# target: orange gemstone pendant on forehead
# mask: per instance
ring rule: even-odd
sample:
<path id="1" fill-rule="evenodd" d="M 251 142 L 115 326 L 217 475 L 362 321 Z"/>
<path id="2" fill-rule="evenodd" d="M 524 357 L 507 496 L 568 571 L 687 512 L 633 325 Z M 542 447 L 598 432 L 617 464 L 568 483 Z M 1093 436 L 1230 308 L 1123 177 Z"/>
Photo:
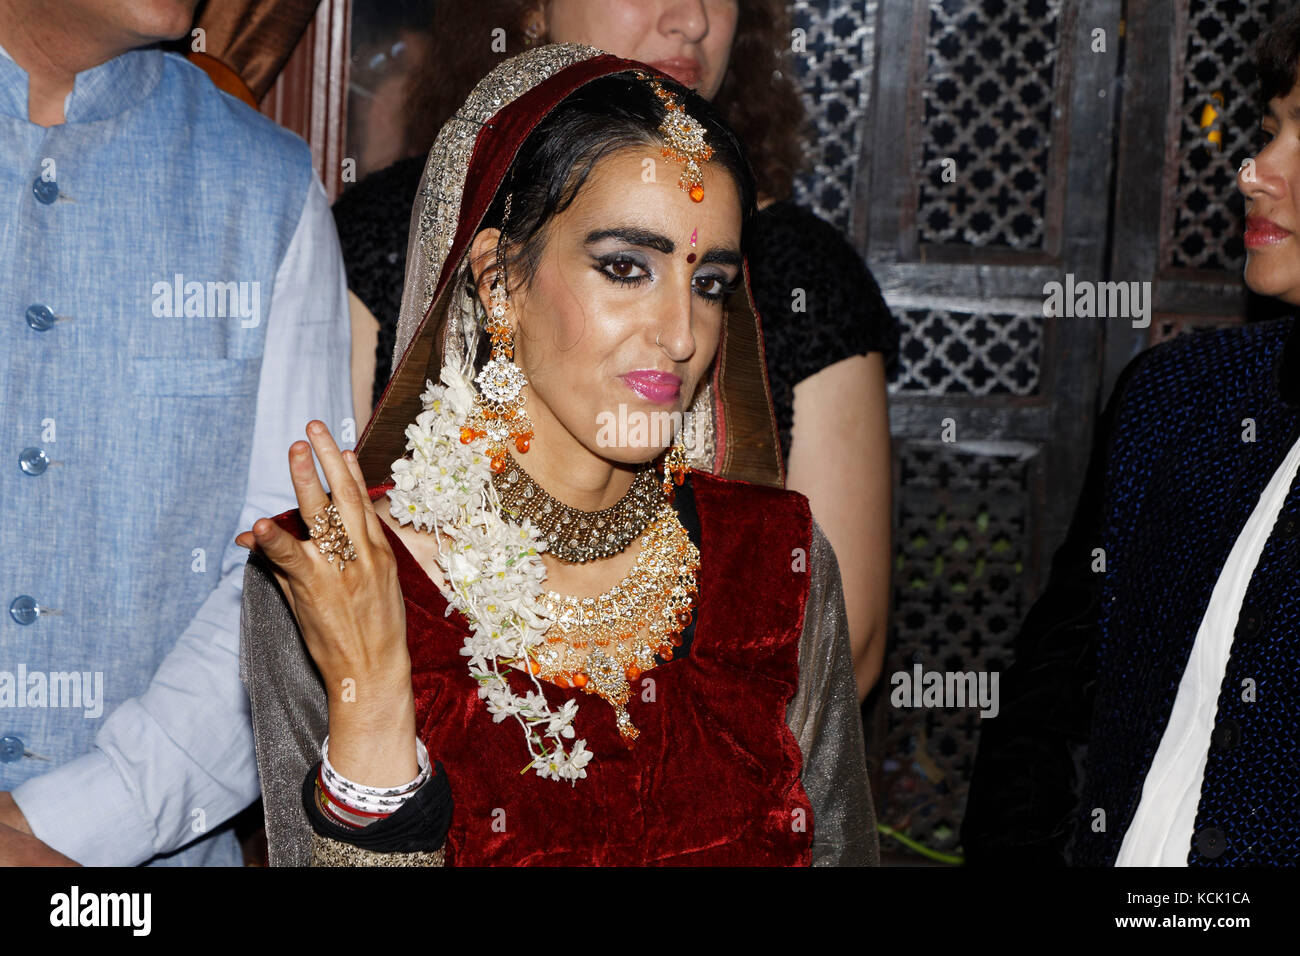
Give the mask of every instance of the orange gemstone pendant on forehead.
<path id="1" fill-rule="evenodd" d="M 664 88 L 659 81 L 638 70 L 637 77 L 648 82 L 656 96 L 665 104 L 666 112 L 659 129 L 664 138 L 662 153 L 665 157 L 683 163 L 684 167 L 678 185 L 687 191 L 693 202 L 701 202 L 704 197 L 701 165 L 713 155 L 713 150 L 704 140 L 705 128 L 695 118 L 689 115 L 673 93 Z"/>

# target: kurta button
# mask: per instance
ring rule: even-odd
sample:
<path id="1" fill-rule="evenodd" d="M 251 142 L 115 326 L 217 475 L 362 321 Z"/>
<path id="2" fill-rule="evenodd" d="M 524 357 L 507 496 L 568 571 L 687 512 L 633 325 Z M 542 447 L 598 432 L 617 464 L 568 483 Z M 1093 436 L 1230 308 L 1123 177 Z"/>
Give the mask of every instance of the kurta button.
<path id="1" fill-rule="evenodd" d="M 55 314 L 45 305 L 35 304 L 28 307 L 26 311 L 26 322 L 34 330 L 43 332 L 48 330 L 54 326 L 57 320 Z"/>
<path id="2" fill-rule="evenodd" d="M 8 763 L 16 761 L 22 758 L 26 752 L 26 746 L 20 738 L 12 735 L 0 736 L 0 762 Z"/>
<path id="3" fill-rule="evenodd" d="M 1211 734 L 1211 741 L 1214 748 L 1223 751 L 1232 749 L 1240 743 L 1242 735 L 1240 725 L 1232 719 L 1226 719 L 1218 723 Z"/>
<path id="4" fill-rule="evenodd" d="M 44 473 L 50 463 L 49 459 L 41 448 L 33 447 L 27 447 L 20 452 L 19 461 L 22 471 L 29 476 L 38 476 Z"/>
<path id="5" fill-rule="evenodd" d="M 12 618 L 20 625 L 28 625 L 32 623 L 39 617 L 40 609 L 35 599 L 27 595 L 20 595 L 12 601 L 9 607 L 9 612 Z"/>
<path id="6" fill-rule="evenodd" d="M 48 205 L 53 203 L 59 197 L 59 190 L 56 183 L 38 176 L 33 184 L 33 192 L 37 200 L 43 204 Z"/>
<path id="7" fill-rule="evenodd" d="M 1212 859 L 1218 858 L 1226 851 L 1226 840 L 1222 831 L 1216 828 L 1206 828 L 1195 834 L 1195 845 L 1202 856 Z"/>

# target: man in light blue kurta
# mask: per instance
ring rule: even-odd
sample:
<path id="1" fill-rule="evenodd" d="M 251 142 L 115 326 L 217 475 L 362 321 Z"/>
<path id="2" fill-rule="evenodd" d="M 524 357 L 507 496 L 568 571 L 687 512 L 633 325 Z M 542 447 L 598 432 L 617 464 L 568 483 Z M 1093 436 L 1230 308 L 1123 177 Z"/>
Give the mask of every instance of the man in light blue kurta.
<path id="1" fill-rule="evenodd" d="M 76 0 L 53 6 L 30 0 L 0 0 L 0 388 L 4 427 L 0 471 L 0 822 L 30 833 L 54 849 L 84 864 L 239 864 L 239 848 L 225 821 L 259 796 L 250 726 L 236 666 L 244 551 L 232 539 L 256 519 L 295 507 L 286 451 L 316 417 L 347 442 L 352 414 L 345 279 L 328 205 L 305 143 L 217 89 L 183 58 L 139 45 L 187 31 L 197 0 L 155 0 L 147 4 Z M 23 837 L 0 827 L 0 861 Z"/>

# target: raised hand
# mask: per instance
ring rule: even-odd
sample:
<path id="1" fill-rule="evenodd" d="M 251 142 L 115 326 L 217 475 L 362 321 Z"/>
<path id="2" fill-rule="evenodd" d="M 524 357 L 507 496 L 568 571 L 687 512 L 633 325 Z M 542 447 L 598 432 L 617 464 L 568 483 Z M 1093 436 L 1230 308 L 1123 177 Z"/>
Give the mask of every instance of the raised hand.
<path id="1" fill-rule="evenodd" d="M 319 479 L 312 453 L 314 449 L 332 491 L 332 499 L 352 548 L 350 560 L 337 554 L 331 564 L 313 540 L 301 541 L 265 517 L 234 539 L 243 547 L 256 548 L 274 564 L 275 574 L 310 652 L 324 680 L 329 701 L 330 763 L 345 777 L 370 786 L 398 786 L 417 776 L 414 713 L 404 608 L 395 559 L 372 506 L 358 462 L 351 451 L 341 453 L 324 423 L 314 420 L 307 427 L 309 443 L 296 441 L 289 449 L 289 464 L 300 513 L 308 527 L 332 504 Z"/>

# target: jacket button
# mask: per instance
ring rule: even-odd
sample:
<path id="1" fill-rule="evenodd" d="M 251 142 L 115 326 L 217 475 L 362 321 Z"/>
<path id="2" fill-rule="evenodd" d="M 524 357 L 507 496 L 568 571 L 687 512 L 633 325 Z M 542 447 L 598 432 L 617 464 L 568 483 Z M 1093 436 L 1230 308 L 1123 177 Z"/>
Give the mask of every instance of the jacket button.
<path id="1" fill-rule="evenodd" d="M 27 309 L 25 315 L 27 323 L 33 330 L 44 332 L 53 327 L 57 320 L 56 316 L 47 306 L 40 304 L 34 304 Z"/>
<path id="2" fill-rule="evenodd" d="M 43 474 L 48 468 L 50 461 L 43 450 L 37 447 L 26 447 L 19 453 L 19 464 L 22 471 L 29 476 L 38 476 Z"/>
<path id="3" fill-rule="evenodd" d="M 1211 859 L 1218 858 L 1226 851 L 1226 840 L 1222 831 L 1216 828 L 1206 828 L 1195 834 L 1195 845 L 1202 856 Z"/>
<path id="4" fill-rule="evenodd" d="M 1294 539 L 1300 529 L 1300 521 L 1295 517 L 1285 517 L 1279 523 L 1278 529 L 1282 537 L 1286 539 Z"/>
<path id="5" fill-rule="evenodd" d="M 22 739 L 12 735 L 0 736 L 0 763 L 7 763 L 17 761 L 25 755 L 26 747 Z"/>
<path id="6" fill-rule="evenodd" d="M 1214 748 L 1221 751 L 1233 749 L 1241 742 L 1242 732 L 1239 724 L 1232 719 L 1226 719 L 1218 723 L 1211 734 L 1211 741 Z"/>
<path id="7" fill-rule="evenodd" d="M 14 621 L 21 625 L 29 625 L 39 618 L 42 609 L 34 598 L 28 595 L 20 595 L 12 600 L 9 608 L 9 612 Z"/>
<path id="8" fill-rule="evenodd" d="M 59 197 L 59 190 L 56 183 L 48 181 L 41 177 L 37 177 L 33 183 L 33 193 L 39 202 L 46 205 L 52 204 Z"/>

